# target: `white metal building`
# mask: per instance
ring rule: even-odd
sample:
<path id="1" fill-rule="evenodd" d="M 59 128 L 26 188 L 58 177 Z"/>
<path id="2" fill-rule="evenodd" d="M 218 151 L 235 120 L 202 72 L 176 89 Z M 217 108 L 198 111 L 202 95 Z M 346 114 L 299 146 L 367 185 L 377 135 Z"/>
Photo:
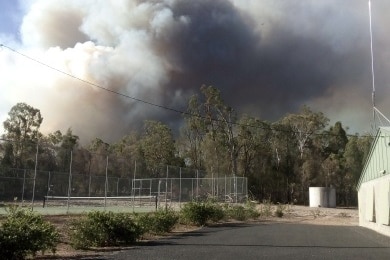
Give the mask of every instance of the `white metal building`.
<path id="1" fill-rule="evenodd" d="M 359 213 L 359 225 L 372 229 L 385 235 L 390 236 L 390 127 L 380 127 L 373 143 L 361 175 L 357 189 L 358 189 Z"/>

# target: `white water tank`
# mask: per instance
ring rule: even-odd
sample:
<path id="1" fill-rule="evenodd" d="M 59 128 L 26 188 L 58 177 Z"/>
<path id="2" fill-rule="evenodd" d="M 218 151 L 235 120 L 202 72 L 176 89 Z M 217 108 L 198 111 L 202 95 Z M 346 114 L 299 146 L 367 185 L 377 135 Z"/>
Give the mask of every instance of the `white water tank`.
<path id="1" fill-rule="evenodd" d="M 310 207 L 316 207 L 335 208 L 336 206 L 336 192 L 335 188 L 331 187 L 309 187 L 309 195 Z"/>

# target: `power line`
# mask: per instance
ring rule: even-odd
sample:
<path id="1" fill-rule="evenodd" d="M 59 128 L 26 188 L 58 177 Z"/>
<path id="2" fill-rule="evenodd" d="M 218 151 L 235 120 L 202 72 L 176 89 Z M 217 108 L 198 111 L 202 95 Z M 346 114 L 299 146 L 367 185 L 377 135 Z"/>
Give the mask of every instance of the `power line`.
<path id="1" fill-rule="evenodd" d="M 0 48 L 3 47 L 23 57 L 39 64 L 50 69 L 84 83 L 100 89 L 110 93 L 124 97 L 139 102 L 152 106 L 166 110 L 178 113 L 192 117 L 197 117 L 203 119 L 207 118 L 204 116 L 195 114 L 169 107 L 157 104 L 141 99 L 107 88 L 100 85 L 83 79 L 74 75 L 61 70 L 56 68 L 41 61 L 25 54 L 18 51 L 4 44 L 0 44 Z M 211 118 L 210 121 L 216 121 L 225 122 L 225 121 L 213 118 Z M 229 124 L 238 125 L 243 125 L 235 122 L 228 122 Z"/>
<path id="2" fill-rule="evenodd" d="M 8 49 L 13 52 L 30 60 L 57 72 L 65 75 L 72 78 L 84 83 L 103 90 L 129 99 L 149 105 L 179 113 L 183 113 L 182 111 L 172 108 L 166 106 L 160 105 L 128 95 L 99 85 L 95 83 L 85 80 L 74 75 L 58 69 L 41 61 L 31 57 L 12 48 L 6 45 L 0 43 L 0 47 L 3 47 Z"/>
<path id="3" fill-rule="evenodd" d="M 278 132 L 297 133 L 291 130 L 281 129 L 277 129 L 271 125 L 268 127 L 256 125 L 249 125 L 236 122 L 232 121 L 226 121 L 221 119 L 211 118 L 205 116 L 184 111 L 170 107 L 165 106 L 157 104 L 138 98 L 104 87 L 100 85 L 81 78 L 54 67 L 37 59 L 27 55 L 12 48 L 6 45 L 0 43 L 0 49 L 5 48 L 16 54 L 21 56 L 32 61 L 59 73 L 72 78 L 83 83 L 100 89 L 110 93 L 142 103 L 162 109 L 170 111 L 191 117 L 195 117 L 201 119 L 206 119 L 215 122 L 220 122 L 227 123 L 232 125 L 250 127 L 261 129 L 276 131 Z M 312 135 L 320 136 L 329 135 L 338 136 L 328 132 L 326 133 L 312 133 Z M 346 136 L 357 136 L 350 134 L 346 134 Z"/>

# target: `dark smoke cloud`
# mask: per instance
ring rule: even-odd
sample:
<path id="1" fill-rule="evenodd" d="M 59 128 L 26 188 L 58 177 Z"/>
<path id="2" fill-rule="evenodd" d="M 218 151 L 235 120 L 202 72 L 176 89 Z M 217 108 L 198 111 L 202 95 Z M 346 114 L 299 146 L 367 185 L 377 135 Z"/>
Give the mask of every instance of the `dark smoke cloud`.
<path id="1" fill-rule="evenodd" d="M 112 1 L 68 1 L 61 3 L 45 0 L 37 0 L 28 10 L 21 28 L 23 42 L 20 50 L 69 73 L 115 91 L 153 103 L 178 109 L 185 109 L 186 101 L 191 94 L 198 93 L 201 84 L 212 85 L 220 89 L 226 102 L 241 113 L 246 113 L 269 120 L 276 120 L 288 113 L 294 113 L 305 103 L 314 110 L 324 112 L 333 122 L 341 121 L 355 132 L 369 130 L 371 110 L 371 83 L 367 0 L 320 0 L 316 1 L 304 0 L 218 0 Z M 72 127 L 75 133 L 86 139 L 97 137 L 113 141 L 135 128 L 140 127 L 145 119 L 161 120 L 175 127 L 182 121 L 181 115 L 129 99 L 111 94 L 44 68 L 36 68 L 38 64 L 26 64 L 25 60 L 10 53 L 0 52 L 0 66 L 10 72 L 0 86 L 7 94 L 9 106 L 22 101 L 41 109 L 46 130 L 51 131 Z M 390 2 L 383 0 L 373 1 L 375 47 L 377 60 L 378 104 L 388 108 L 390 104 L 384 97 L 388 94 L 386 73 L 390 67 L 389 60 L 387 18 L 385 10 L 390 7 Z M 25 77 L 14 80 L 21 72 Z"/>
<path id="2" fill-rule="evenodd" d="M 174 7 L 174 12 L 183 15 L 190 17 L 191 24 L 178 33 L 167 42 L 179 63 L 179 67 L 184 68 L 182 79 L 176 80 L 173 85 L 178 87 L 191 84 L 195 88 L 203 83 L 215 85 L 221 89 L 229 102 L 235 107 L 253 106 L 263 114 L 273 117 L 280 116 L 289 111 L 293 112 L 308 100 L 324 96 L 330 86 L 335 85 L 345 78 L 361 74 L 367 70 L 368 52 L 358 45 L 358 49 L 350 49 L 340 54 L 337 49 L 330 45 L 321 33 L 321 24 L 310 33 L 300 34 L 288 25 L 280 22 L 275 25 L 269 25 L 267 19 L 263 22 L 258 30 L 253 30 L 257 23 L 244 11 L 240 10 L 227 1 L 186 1 Z M 271 32 L 262 37 L 262 27 L 272 26 Z M 257 111 L 247 111 L 253 113 Z"/>

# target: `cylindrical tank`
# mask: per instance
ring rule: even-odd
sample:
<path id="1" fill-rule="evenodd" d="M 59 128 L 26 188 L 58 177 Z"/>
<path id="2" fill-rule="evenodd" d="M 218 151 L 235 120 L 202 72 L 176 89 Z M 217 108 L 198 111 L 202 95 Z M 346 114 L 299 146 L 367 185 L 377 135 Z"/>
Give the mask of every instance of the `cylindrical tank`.
<path id="1" fill-rule="evenodd" d="M 310 207 L 316 207 L 335 208 L 336 206 L 336 192 L 335 188 L 331 187 L 309 187 L 309 193 Z"/>

